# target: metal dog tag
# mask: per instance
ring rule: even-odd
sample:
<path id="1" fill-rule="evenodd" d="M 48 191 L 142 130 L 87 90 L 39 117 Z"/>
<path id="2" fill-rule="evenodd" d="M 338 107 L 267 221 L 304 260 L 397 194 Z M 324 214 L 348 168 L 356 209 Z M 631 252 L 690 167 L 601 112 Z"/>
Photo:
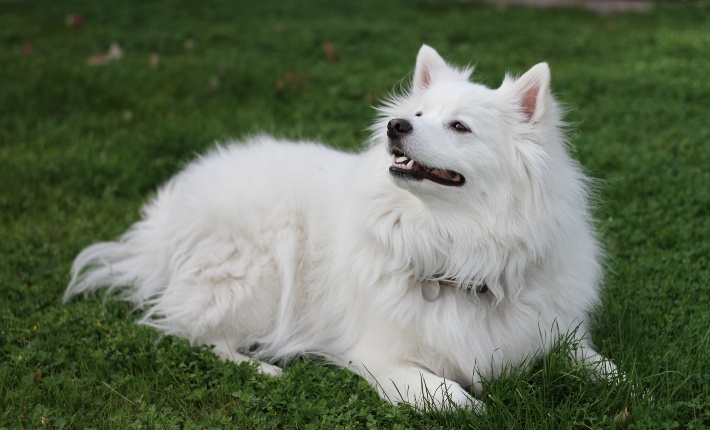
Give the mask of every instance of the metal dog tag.
<path id="1" fill-rule="evenodd" d="M 440 293 L 440 286 L 438 281 L 434 280 L 422 280 L 422 294 L 425 300 L 429 302 L 435 301 L 438 297 Z"/>

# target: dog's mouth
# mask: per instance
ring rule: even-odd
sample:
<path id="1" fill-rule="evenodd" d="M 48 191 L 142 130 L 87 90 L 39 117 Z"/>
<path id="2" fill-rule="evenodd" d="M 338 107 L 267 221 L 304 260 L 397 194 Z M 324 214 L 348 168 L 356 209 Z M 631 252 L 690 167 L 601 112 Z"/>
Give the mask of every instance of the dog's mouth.
<path id="1" fill-rule="evenodd" d="M 441 185 L 448 186 L 460 186 L 464 184 L 465 178 L 456 171 L 430 167 L 422 164 L 412 159 L 397 149 L 394 149 L 391 155 L 392 159 L 392 163 L 389 169 L 390 174 L 396 177 L 420 181 L 426 179 Z"/>

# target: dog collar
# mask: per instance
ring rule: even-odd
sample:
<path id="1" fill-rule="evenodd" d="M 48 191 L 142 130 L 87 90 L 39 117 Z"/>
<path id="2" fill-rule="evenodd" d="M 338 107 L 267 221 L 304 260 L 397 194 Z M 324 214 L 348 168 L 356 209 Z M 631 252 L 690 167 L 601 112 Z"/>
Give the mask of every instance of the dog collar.
<path id="1" fill-rule="evenodd" d="M 425 300 L 431 302 L 435 301 L 439 297 L 441 288 L 443 286 L 448 286 L 455 287 L 460 284 L 454 279 L 449 278 L 447 279 L 430 279 L 426 278 L 422 280 L 422 294 Z M 484 282 L 469 282 L 461 285 L 466 292 L 470 293 L 474 291 L 479 294 L 485 294 L 488 290 L 488 285 Z"/>

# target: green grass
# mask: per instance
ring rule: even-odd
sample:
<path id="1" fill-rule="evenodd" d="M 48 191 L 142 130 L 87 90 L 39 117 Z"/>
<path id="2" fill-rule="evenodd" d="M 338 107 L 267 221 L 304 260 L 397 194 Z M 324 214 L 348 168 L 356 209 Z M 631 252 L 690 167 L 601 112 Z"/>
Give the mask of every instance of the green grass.
<path id="1" fill-rule="evenodd" d="M 614 416 L 629 407 L 627 428 L 709 428 L 710 424 L 710 44 L 710 4 L 659 5 L 651 14 L 599 16 L 578 10 L 498 9 L 471 1 L 435 0 L 334 2 L 216 1 L 36 1 L 0 2 L 0 428 L 366 428 L 513 428 L 558 429 L 615 428 Z M 617 386 L 591 382 L 564 358 L 564 349 L 530 370 L 512 369 L 510 378 L 493 381 L 485 390 L 486 416 L 423 414 L 382 402 L 366 382 L 349 373 L 304 358 L 288 366 L 283 379 L 268 379 L 249 367 L 219 362 L 211 352 L 134 324 L 129 306 L 95 297 L 61 304 L 72 258 L 87 244 L 116 237 L 138 218 L 138 209 L 155 188 L 215 141 L 266 130 L 288 138 L 317 138 L 339 148 L 359 149 L 374 114 L 370 106 L 396 87 L 412 69 L 420 44 L 429 43 L 455 63 L 477 63 L 476 80 L 497 86 L 505 72 L 521 73 L 540 60 L 551 63 L 554 90 L 569 108 L 575 157 L 601 182 L 597 212 L 600 232 L 609 253 L 606 287 L 595 325 L 594 342 L 628 373 L 628 381 Z M 125 50 L 125 58 L 103 66 L 87 66 L 89 56 L 106 51 L 114 41 Z M 83 14 L 87 25 L 74 29 L 63 22 L 69 13 Z M 338 61 L 328 62 L 322 48 L 327 41 L 334 44 Z M 153 52 L 161 57 L 157 69 L 148 65 Z M 632 383 L 647 395 L 631 396 Z M 31 44 L 31 54 L 23 55 L 23 43 Z"/>

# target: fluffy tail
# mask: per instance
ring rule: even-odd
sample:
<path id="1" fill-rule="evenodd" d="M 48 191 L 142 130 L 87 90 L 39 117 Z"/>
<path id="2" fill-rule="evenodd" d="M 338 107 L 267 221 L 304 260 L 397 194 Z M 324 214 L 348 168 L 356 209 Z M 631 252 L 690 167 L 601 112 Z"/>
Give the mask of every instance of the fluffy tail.
<path id="1" fill-rule="evenodd" d="M 135 252 L 131 252 L 130 241 L 120 240 L 119 241 L 98 243 L 86 248 L 78 254 L 73 263 L 71 271 L 71 279 L 63 298 L 64 302 L 83 292 L 93 292 L 103 287 L 107 287 L 109 292 L 121 290 L 118 299 L 131 302 L 141 308 L 145 299 L 153 294 L 134 287 L 139 280 L 136 268 L 140 263 Z M 140 284 L 146 285 L 145 281 Z"/>

